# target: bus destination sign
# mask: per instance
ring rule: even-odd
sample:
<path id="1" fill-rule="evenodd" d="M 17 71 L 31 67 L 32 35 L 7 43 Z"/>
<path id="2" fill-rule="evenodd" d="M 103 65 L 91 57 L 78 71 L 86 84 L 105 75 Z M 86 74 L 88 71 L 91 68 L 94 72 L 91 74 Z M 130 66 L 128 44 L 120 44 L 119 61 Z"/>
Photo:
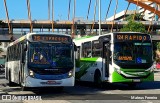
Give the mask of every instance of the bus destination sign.
<path id="1" fill-rule="evenodd" d="M 66 43 L 70 42 L 70 38 L 66 36 L 62 36 L 50 35 L 33 35 L 32 37 L 33 41 L 44 41 L 57 42 L 68 42 Z"/>
<path id="2" fill-rule="evenodd" d="M 149 41 L 150 40 L 150 36 L 149 35 L 141 34 L 119 34 L 115 35 L 115 40 L 118 41 L 125 41 L 123 40 L 128 41 Z"/>

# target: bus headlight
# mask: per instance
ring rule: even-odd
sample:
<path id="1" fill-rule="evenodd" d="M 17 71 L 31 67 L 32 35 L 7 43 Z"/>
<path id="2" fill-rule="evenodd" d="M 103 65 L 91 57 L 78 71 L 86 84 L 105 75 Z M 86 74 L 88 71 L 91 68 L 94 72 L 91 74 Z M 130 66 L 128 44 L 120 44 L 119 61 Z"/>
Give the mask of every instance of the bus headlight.
<path id="1" fill-rule="evenodd" d="M 34 77 L 34 72 L 31 70 L 29 70 L 29 76 Z"/>
<path id="2" fill-rule="evenodd" d="M 73 75 L 73 70 L 70 70 L 68 73 L 68 77 L 74 76 Z"/>

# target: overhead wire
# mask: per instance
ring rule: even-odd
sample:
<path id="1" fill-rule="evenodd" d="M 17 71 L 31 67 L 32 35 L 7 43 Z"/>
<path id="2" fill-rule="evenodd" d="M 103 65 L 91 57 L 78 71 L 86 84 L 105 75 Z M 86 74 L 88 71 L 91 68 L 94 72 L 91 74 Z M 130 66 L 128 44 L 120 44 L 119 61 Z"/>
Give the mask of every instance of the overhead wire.
<path id="1" fill-rule="evenodd" d="M 69 0 L 69 4 L 68 11 L 68 21 L 70 18 L 70 10 L 71 0 Z"/>
<path id="2" fill-rule="evenodd" d="M 74 21 L 75 17 L 75 13 L 76 9 L 75 11 L 76 7 L 76 0 L 74 0 L 73 11 L 73 16 L 72 23 L 73 21 L 72 26 L 72 31 L 71 35 L 73 39 L 74 37 L 75 29 L 74 31 L 75 27 L 74 29 L 75 24 L 74 26 L 75 22 L 75 19 Z"/>
<path id="3" fill-rule="evenodd" d="M 115 17 L 118 6 L 118 0 L 116 0 L 116 5 L 114 13 L 114 18 L 112 22 L 111 32 L 113 32 L 113 29 Z"/>
<path id="4" fill-rule="evenodd" d="M 96 15 L 96 11 L 98 0 L 95 1 L 94 12 L 94 16 L 92 26 L 92 33 L 93 33 L 95 21 Z"/>
<path id="5" fill-rule="evenodd" d="M 141 15 L 143 15 L 141 16 L 145 15 L 146 10 L 145 8 Z M 144 18 L 141 18 L 141 22 L 142 20 Z"/>
<path id="6" fill-rule="evenodd" d="M 87 15 L 87 19 L 88 21 L 88 17 L 90 12 L 91 1 L 93 0 L 90 0 L 89 3 Z"/>
<path id="7" fill-rule="evenodd" d="M 136 9 L 133 16 L 133 20 L 135 20 L 135 18 L 138 7 L 139 0 L 137 0 L 136 5 Z"/>
<path id="8" fill-rule="evenodd" d="M 124 15 L 123 20 L 125 20 L 126 14 L 129 8 L 130 4 L 130 2 L 129 2 L 126 10 Z"/>
<path id="9" fill-rule="evenodd" d="M 158 4 L 158 8 L 160 11 L 160 4 Z M 157 20 L 159 20 L 160 16 L 158 16 Z"/>
<path id="10" fill-rule="evenodd" d="M 52 1 L 52 32 L 54 32 L 54 4 L 53 0 Z"/>
<path id="11" fill-rule="evenodd" d="M 112 1 L 113 0 L 110 0 L 110 1 L 107 11 L 105 19 L 106 21 L 109 11 Z"/>
<path id="12" fill-rule="evenodd" d="M 11 29 L 9 17 L 8 12 L 6 1 L 7 0 L 4 0 L 4 5 L 6 13 L 8 25 L 9 31 L 9 33 L 11 33 Z"/>
<path id="13" fill-rule="evenodd" d="M 155 17 L 155 13 L 157 9 L 158 5 L 156 3 L 155 12 L 154 10 L 154 15 L 152 17 L 152 21 L 151 19 L 150 24 L 148 28 L 148 32 L 150 32 L 151 24 L 152 26 L 153 18 Z"/>
<path id="14" fill-rule="evenodd" d="M 27 4 L 28 12 L 28 17 L 30 21 L 30 32 L 33 32 L 33 28 L 31 16 L 30 5 L 30 0 L 27 0 Z"/>
<path id="15" fill-rule="evenodd" d="M 48 20 L 50 20 L 50 0 L 48 0 Z"/>

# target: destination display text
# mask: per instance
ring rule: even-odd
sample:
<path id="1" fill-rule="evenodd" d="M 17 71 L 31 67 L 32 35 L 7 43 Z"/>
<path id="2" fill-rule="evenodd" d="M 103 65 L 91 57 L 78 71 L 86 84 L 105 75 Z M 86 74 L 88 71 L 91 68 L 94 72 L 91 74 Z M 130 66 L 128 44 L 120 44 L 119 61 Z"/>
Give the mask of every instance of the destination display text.
<path id="1" fill-rule="evenodd" d="M 150 40 L 150 36 L 148 35 L 138 34 L 140 35 L 136 34 L 118 34 L 115 36 L 115 40 L 118 41 L 125 41 L 123 40 L 132 41 L 146 41 Z"/>
<path id="2" fill-rule="evenodd" d="M 62 36 L 50 35 L 33 35 L 32 37 L 33 41 L 46 41 L 59 42 L 70 42 L 70 41 L 69 37 Z"/>

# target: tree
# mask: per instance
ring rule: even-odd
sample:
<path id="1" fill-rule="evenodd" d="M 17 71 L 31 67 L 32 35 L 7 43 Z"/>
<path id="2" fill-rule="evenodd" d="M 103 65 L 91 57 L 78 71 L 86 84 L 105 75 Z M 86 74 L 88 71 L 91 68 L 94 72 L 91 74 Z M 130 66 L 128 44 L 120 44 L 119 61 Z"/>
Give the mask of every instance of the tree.
<path id="1" fill-rule="evenodd" d="M 123 32 L 130 32 L 128 31 L 133 32 L 140 32 L 145 33 L 148 31 L 145 30 L 145 26 L 141 23 L 137 21 L 139 21 L 143 19 L 143 16 L 140 14 L 132 15 L 134 14 L 131 15 L 127 17 L 126 18 L 125 20 L 129 22 L 125 25 L 123 27 L 120 31 Z"/>
<path id="2" fill-rule="evenodd" d="M 129 31 L 132 32 L 139 32 L 146 33 L 147 31 L 146 32 L 145 27 L 142 23 L 131 20 L 127 23 L 127 24 L 123 26 L 123 28 L 119 31 L 123 32 L 127 32 Z"/>
<path id="3" fill-rule="evenodd" d="M 139 12 L 138 14 L 134 14 L 136 15 L 132 14 L 130 15 L 125 18 L 124 21 L 132 21 L 130 20 L 139 21 L 147 21 L 143 19 L 144 15 L 141 15 Z"/>

